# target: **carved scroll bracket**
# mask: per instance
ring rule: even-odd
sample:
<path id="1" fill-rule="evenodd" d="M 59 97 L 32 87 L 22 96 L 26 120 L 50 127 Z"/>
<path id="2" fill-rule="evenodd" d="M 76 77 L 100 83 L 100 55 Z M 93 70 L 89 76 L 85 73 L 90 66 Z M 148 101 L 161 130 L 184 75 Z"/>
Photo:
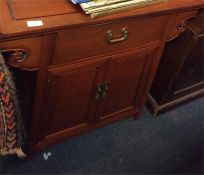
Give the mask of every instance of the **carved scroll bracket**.
<path id="1" fill-rule="evenodd" d="M 173 33 L 167 41 L 168 42 L 173 40 L 177 38 L 180 34 L 186 30 L 188 25 L 189 19 L 185 19 L 181 21 L 176 27 L 176 29 L 177 31 Z"/>
<path id="2" fill-rule="evenodd" d="M 183 30 L 184 32 L 187 27 L 188 21 L 190 19 L 184 19 L 184 21 L 183 19 L 177 27 L 177 30 L 181 32 L 182 32 Z"/>
<path id="3" fill-rule="evenodd" d="M 6 63 L 10 66 L 16 68 L 20 68 L 22 63 L 27 59 L 27 54 L 26 50 L 20 49 L 4 49 L 6 50 L 1 50 L 1 51 L 5 58 Z"/>
<path id="4" fill-rule="evenodd" d="M 193 18 L 197 16 L 198 12 L 197 10 L 194 11 L 186 12 L 177 16 L 175 19 L 175 21 L 171 31 L 168 38 L 167 42 L 171 41 L 175 39 L 182 33 L 187 29 L 189 23 Z"/>

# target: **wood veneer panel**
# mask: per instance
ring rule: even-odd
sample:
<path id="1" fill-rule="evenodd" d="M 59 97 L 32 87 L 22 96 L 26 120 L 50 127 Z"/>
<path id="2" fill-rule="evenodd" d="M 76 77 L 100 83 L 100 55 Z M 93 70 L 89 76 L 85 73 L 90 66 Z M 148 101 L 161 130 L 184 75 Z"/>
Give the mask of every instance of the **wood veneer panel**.
<path id="1" fill-rule="evenodd" d="M 31 33 L 48 31 L 60 29 L 67 27 L 80 26 L 84 26 L 90 24 L 98 24 L 111 21 L 131 18 L 136 17 L 140 18 L 142 17 L 154 15 L 159 15 L 180 12 L 178 11 L 195 10 L 204 7 L 204 0 L 170 0 L 165 3 L 158 4 L 151 6 L 143 8 L 130 10 L 126 12 L 120 13 L 115 14 L 92 20 L 87 14 L 83 13 L 81 9 L 75 6 L 70 2 L 66 0 L 17 0 L 1 0 L 0 3 L 0 29 L 1 39 L 12 35 L 19 35 Z M 26 24 L 28 18 L 40 18 L 43 22 L 44 26 L 29 28 Z M 44 4 L 44 6 L 41 5 Z"/>
<path id="2" fill-rule="evenodd" d="M 156 17 L 139 20 L 135 20 L 123 21 L 88 27 L 79 28 L 75 29 L 64 30 L 59 32 L 56 38 L 56 44 L 54 52 L 53 64 L 65 63 L 69 61 L 73 61 L 77 59 L 86 58 L 91 56 L 95 56 L 101 54 L 113 52 L 121 50 L 130 49 L 143 46 L 154 42 L 160 41 L 162 37 L 167 18 L 166 16 L 159 16 L 161 17 Z M 111 44 L 107 42 L 107 31 L 112 30 L 113 38 L 121 38 L 121 32 L 123 28 L 126 28 L 128 32 L 128 37 L 125 41 L 117 43 Z"/>
<path id="3" fill-rule="evenodd" d="M 24 0 L 7 0 L 7 2 L 10 7 L 11 12 L 15 18 L 15 19 L 19 20 L 31 18 L 45 17 L 50 16 L 67 14 L 76 12 L 76 8 L 70 3 L 72 2 L 67 2 L 67 0 Z"/>

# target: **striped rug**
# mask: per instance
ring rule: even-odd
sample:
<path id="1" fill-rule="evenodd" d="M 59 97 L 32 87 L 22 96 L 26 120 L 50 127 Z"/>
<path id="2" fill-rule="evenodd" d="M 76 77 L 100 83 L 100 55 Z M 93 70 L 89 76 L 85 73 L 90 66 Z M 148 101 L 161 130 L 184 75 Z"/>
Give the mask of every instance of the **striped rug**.
<path id="1" fill-rule="evenodd" d="M 22 150 L 24 131 L 23 127 L 23 123 L 21 119 L 21 114 L 16 94 L 16 90 L 11 74 L 8 69 L 6 65 L 3 57 L 0 51 L 0 155 L 5 155 L 16 154 L 20 157 L 24 157 L 25 155 Z"/>

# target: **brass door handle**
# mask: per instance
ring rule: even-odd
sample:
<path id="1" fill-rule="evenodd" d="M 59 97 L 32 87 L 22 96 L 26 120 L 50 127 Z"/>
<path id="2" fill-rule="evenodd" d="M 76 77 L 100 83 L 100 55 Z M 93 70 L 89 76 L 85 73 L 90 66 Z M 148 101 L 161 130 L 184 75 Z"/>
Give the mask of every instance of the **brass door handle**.
<path id="1" fill-rule="evenodd" d="M 111 83 L 105 82 L 101 84 L 98 84 L 96 88 L 96 92 L 94 96 L 94 100 L 96 101 L 100 101 L 106 98 L 107 96 L 107 92 L 109 88 L 110 84 Z"/>
<path id="2" fill-rule="evenodd" d="M 106 35 L 107 39 L 107 42 L 110 44 L 112 44 L 124 41 L 128 38 L 129 34 L 128 36 L 128 32 L 127 28 L 123 28 L 121 32 L 122 34 L 123 35 L 119 38 L 115 38 L 114 40 L 113 35 L 113 34 L 112 30 L 108 30 L 107 33 L 107 37 Z"/>

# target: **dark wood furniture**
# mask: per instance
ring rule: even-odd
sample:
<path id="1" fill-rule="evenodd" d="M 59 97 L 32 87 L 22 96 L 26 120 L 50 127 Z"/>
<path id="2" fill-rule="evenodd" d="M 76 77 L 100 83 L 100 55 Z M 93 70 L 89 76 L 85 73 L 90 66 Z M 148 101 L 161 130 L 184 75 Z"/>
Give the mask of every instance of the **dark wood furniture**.
<path id="1" fill-rule="evenodd" d="M 28 138 L 26 146 L 27 154 L 32 154 L 38 150 L 78 134 L 103 126 L 112 122 L 132 116 L 137 119 L 143 107 L 157 68 L 159 61 L 167 40 L 180 34 L 183 30 L 183 21 L 196 15 L 204 6 L 204 0 L 169 0 L 167 3 L 159 4 L 149 7 L 133 10 L 96 19 L 92 19 L 84 14 L 81 10 L 65 0 L 1 0 L 0 5 L 0 48 L 3 52 L 6 60 L 13 70 L 16 78 L 20 101 L 22 105 L 23 116 L 28 134 Z M 28 27 L 27 21 L 40 21 L 44 24 L 37 27 Z"/>
<path id="2" fill-rule="evenodd" d="M 202 10 L 197 17 L 192 19 L 188 24 L 186 23 L 184 27 L 186 27 L 185 31 L 178 37 L 168 42 L 165 49 L 160 63 L 152 86 L 148 97 L 148 101 L 147 105 L 154 115 L 157 115 L 182 103 L 189 101 L 194 98 L 202 96 L 204 93 L 204 13 Z"/>

